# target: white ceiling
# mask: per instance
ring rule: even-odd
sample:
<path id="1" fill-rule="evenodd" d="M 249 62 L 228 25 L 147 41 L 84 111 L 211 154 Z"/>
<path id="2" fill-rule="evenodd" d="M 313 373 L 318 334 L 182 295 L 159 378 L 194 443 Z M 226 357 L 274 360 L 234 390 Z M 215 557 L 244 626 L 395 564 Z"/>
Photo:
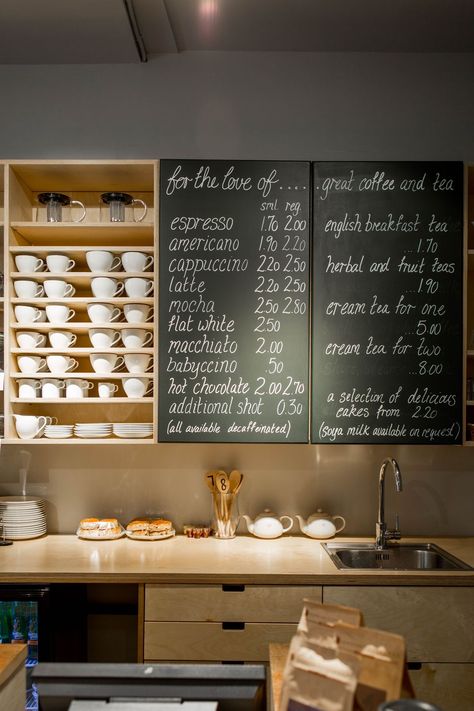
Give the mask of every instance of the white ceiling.
<path id="1" fill-rule="evenodd" d="M 0 0 L 0 64 L 128 63 L 139 62 L 158 54 L 188 51 L 269 51 L 352 52 L 474 52 L 474 0 Z"/>

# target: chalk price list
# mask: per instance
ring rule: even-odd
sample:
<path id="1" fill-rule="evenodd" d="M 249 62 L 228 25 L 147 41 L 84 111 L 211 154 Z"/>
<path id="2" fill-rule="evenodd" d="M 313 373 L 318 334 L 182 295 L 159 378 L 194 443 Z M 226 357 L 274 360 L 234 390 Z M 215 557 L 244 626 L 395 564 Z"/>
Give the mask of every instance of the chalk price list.
<path id="1" fill-rule="evenodd" d="M 295 199 L 285 200 L 283 210 L 276 215 L 274 209 L 279 201 L 261 203 L 262 212 L 269 209 L 274 212 L 263 214 L 260 227 L 255 285 L 255 351 L 259 371 L 264 373 L 257 377 L 255 394 L 260 396 L 263 406 L 263 396 L 267 397 L 269 411 L 278 418 L 282 418 L 290 433 L 293 418 L 304 416 L 308 396 L 306 379 L 292 370 L 295 344 L 283 335 L 291 330 L 292 324 L 301 324 L 302 331 L 308 326 L 308 273 L 309 267 L 308 220 L 300 200 Z"/>
<path id="2" fill-rule="evenodd" d="M 183 161 L 163 161 L 161 174 L 160 261 L 160 332 L 159 441 L 287 442 L 308 440 L 309 311 L 308 306 L 309 240 L 309 164 L 269 162 Z"/>
<path id="3" fill-rule="evenodd" d="M 457 164 L 352 164 L 339 164 L 337 175 L 324 173 L 315 182 L 315 212 L 318 234 L 315 241 L 315 276 L 314 332 L 319 334 L 313 362 L 314 404 L 313 441 L 451 443 L 461 441 L 462 291 L 462 172 Z"/>

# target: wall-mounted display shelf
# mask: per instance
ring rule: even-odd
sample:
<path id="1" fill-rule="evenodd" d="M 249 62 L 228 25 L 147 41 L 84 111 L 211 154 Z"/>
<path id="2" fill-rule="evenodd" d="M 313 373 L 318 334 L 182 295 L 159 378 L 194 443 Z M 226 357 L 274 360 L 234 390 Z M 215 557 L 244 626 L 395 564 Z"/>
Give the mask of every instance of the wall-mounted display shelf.
<path id="1" fill-rule="evenodd" d="M 30 444 L 70 443 L 152 443 L 156 441 L 157 353 L 155 321 L 157 294 L 156 215 L 157 161 L 15 161 L 6 165 L 5 180 L 7 203 L 5 219 L 6 317 L 5 351 L 8 355 L 8 375 L 5 385 L 5 438 L 8 443 L 22 442 Z M 23 439 L 19 435 L 24 416 L 52 418 L 41 435 L 32 439 Z M 128 252 L 141 253 L 147 264 L 129 266 L 126 261 Z M 115 279 L 116 291 L 99 290 L 100 283 Z M 58 266 L 51 262 L 52 254 L 68 258 Z M 97 263 L 91 261 L 90 252 L 103 252 Z M 110 383 L 109 397 L 104 397 L 103 383 Z M 111 341 L 93 342 L 94 333 Z M 60 427 L 65 425 L 73 426 L 65 437 Z M 101 258 L 113 259 L 113 265 L 102 265 Z M 110 199 L 122 214 L 112 213 Z M 58 344 L 54 338 L 58 331 L 63 340 Z"/>

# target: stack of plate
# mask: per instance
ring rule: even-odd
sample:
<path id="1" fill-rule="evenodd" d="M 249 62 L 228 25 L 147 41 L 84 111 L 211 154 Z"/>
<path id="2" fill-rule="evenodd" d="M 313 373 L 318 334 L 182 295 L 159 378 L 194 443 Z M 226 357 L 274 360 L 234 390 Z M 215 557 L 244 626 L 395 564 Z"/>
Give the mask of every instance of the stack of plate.
<path id="1" fill-rule="evenodd" d="M 72 437 L 74 425 L 47 425 L 44 432 L 44 436 L 48 438 L 57 439 L 69 438 Z"/>
<path id="2" fill-rule="evenodd" d="M 78 423 L 74 425 L 74 435 L 81 438 L 105 438 L 112 435 L 112 423 Z"/>
<path id="3" fill-rule="evenodd" d="M 117 437 L 124 438 L 146 438 L 152 436 L 153 431 L 153 427 L 152 423 L 113 423 L 113 432 Z"/>
<path id="4" fill-rule="evenodd" d="M 7 539 L 18 540 L 40 537 L 46 533 L 47 529 L 45 507 L 45 501 L 39 497 L 27 496 L 2 496 L 0 499 L 0 517 L 3 527 L 3 534 Z"/>

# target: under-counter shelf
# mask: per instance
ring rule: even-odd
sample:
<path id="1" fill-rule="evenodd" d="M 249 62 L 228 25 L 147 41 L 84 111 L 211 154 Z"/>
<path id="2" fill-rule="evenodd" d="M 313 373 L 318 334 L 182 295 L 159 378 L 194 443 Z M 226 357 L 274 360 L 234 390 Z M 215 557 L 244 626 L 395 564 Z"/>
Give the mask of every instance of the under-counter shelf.
<path id="1" fill-rule="evenodd" d="M 77 241 L 81 241 L 81 246 L 89 248 L 101 246 L 114 248 L 130 244 L 153 246 L 154 238 L 154 224 L 149 222 L 89 223 L 69 223 L 63 222 L 49 223 L 29 222 L 11 222 L 11 229 L 21 238 L 26 239 L 31 246 L 43 246 L 50 245 L 56 248 L 60 246 L 62 250 L 70 249 L 67 242 L 71 242 L 71 249 L 77 249 Z"/>
<path id="2" fill-rule="evenodd" d="M 22 444 L 23 446 L 38 445 L 65 444 L 69 445 L 74 444 L 90 445 L 92 444 L 97 445 L 111 444 L 115 445 L 120 444 L 131 444 L 135 445 L 142 444 L 154 444 L 154 438 L 121 438 L 117 437 L 97 438 L 85 438 L 73 437 L 65 439 L 40 437 L 42 438 L 25 439 L 15 438 L 10 438 L 2 439 L 2 444 Z"/>

